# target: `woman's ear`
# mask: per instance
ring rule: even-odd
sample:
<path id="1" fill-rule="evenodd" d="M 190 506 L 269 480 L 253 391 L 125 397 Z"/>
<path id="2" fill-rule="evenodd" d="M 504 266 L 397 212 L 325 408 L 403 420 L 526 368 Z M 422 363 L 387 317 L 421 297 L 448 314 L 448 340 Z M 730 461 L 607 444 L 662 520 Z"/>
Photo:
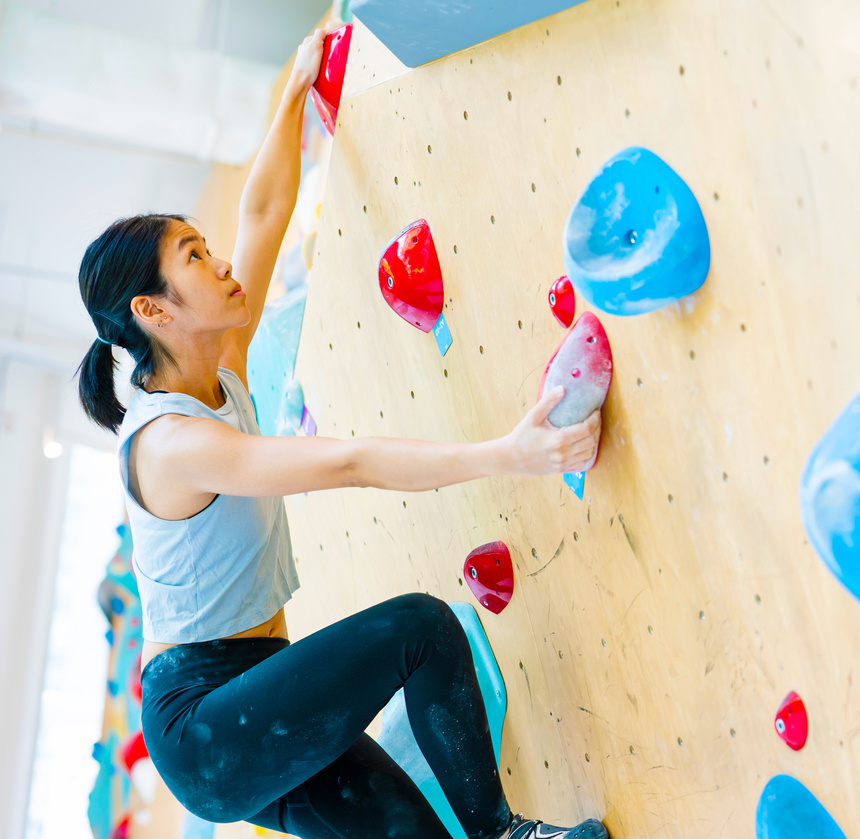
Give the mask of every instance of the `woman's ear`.
<path id="1" fill-rule="evenodd" d="M 132 313 L 141 325 L 145 327 L 156 327 L 162 325 L 165 321 L 173 319 L 165 314 L 164 310 L 154 298 L 144 295 L 133 297 L 130 304 Z"/>

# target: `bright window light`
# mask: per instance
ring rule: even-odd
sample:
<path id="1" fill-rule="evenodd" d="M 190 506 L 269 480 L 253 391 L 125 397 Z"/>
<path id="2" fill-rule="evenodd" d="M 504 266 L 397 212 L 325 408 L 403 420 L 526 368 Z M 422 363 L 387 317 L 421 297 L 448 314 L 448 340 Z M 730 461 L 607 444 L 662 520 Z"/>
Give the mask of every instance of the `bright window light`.
<path id="1" fill-rule="evenodd" d="M 97 601 L 97 589 L 120 542 L 115 528 L 123 520 L 124 510 L 116 456 L 75 444 L 70 455 L 70 472 L 63 526 L 36 745 L 25 839 L 93 839 L 87 816 L 88 799 L 99 768 L 92 756 L 93 744 L 100 739 L 104 714 L 109 651 L 105 633 L 109 627 Z"/>

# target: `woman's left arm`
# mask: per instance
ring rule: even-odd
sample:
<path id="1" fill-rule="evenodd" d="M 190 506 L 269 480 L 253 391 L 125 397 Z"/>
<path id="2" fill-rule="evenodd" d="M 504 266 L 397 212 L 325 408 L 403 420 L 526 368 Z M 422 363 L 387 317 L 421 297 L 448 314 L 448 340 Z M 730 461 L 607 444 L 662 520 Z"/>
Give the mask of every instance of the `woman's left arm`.
<path id="1" fill-rule="evenodd" d="M 251 315 L 249 323 L 244 327 L 231 330 L 225 334 L 220 364 L 236 372 L 245 383 L 248 347 L 258 326 L 281 244 L 296 203 L 301 175 L 301 136 L 305 99 L 319 71 L 326 29 L 318 29 L 298 47 L 294 64 L 277 112 L 251 169 L 240 199 L 237 237 L 232 260 L 234 277 L 246 294 L 246 303 Z"/>

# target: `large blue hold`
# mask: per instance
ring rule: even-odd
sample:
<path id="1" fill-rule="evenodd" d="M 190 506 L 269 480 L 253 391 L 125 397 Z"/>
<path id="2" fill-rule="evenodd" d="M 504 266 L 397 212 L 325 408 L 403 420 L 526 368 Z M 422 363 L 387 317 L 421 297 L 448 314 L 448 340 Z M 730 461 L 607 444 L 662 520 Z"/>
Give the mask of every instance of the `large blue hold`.
<path id="1" fill-rule="evenodd" d="M 407 716 L 404 696 L 401 688 L 383 710 L 383 729 L 378 742 L 386 751 L 407 773 L 420 789 L 454 839 L 466 839 L 466 835 L 449 804 L 439 784 L 416 743 Z M 469 603 L 455 602 L 449 605 L 463 627 L 469 641 L 480 688 L 486 709 L 497 765 L 499 760 L 502 731 L 507 701 L 505 685 L 485 632 L 474 608 Z"/>
<path id="2" fill-rule="evenodd" d="M 777 775 L 768 782 L 761 794 L 756 813 L 756 839 L 799 839 L 803 837 L 818 839 L 846 839 L 845 835 L 830 815 L 806 787 L 798 781 L 788 775 Z"/>
<path id="3" fill-rule="evenodd" d="M 258 425 L 263 436 L 295 436 L 301 424 L 304 402 L 303 391 L 294 374 L 307 293 L 307 284 L 299 285 L 265 306 L 256 334 L 249 347 L 247 370 L 249 389 L 256 409 Z"/>
<path id="4" fill-rule="evenodd" d="M 860 393 L 854 398 L 818 442 L 807 460 L 801 477 L 800 504 L 803 523 L 811 543 L 830 570 L 856 597 L 860 598 Z"/>
<path id="5" fill-rule="evenodd" d="M 352 0 L 350 7 L 353 14 L 406 66 L 415 67 L 478 44 L 509 31 L 579 4 L 586 0 L 494 0 L 490 3 L 485 0 Z"/>
<path id="6" fill-rule="evenodd" d="M 703 215 L 695 198 L 683 180 L 661 158 L 644 148 L 630 147 L 610 158 L 581 195 L 568 217 L 564 233 L 563 256 L 568 275 L 575 288 L 588 302 L 605 312 L 617 315 L 643 314 L 674 302 L 698 289 L 706 279 L 710 264 L 710 243 Z"/>

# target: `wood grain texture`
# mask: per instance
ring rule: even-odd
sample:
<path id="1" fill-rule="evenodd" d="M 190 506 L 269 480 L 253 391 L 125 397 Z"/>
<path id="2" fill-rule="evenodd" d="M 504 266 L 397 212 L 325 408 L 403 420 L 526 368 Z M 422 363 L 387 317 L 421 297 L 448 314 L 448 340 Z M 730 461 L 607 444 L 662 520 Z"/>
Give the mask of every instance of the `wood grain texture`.
<path id="1" fill-rule="evenodd" d="M 534 402 L 542 369 L 563 335 L 545 301 L 549 285 L 564 271 L 560 249 L 564 222 L 576 198 L 605 159 L 628 145 L 644 145 L 667 161 L 689 184 L 705 213 L 713 252 L 710 276 L 700 291 L 673 307 L 628 320 L 599 314 L 612 343 L 616 375 L 605 407 L 603 450 L 579 503 L 558 477 L 492 479 L 410 496 L 367 489 L 325 492 L 286 500 L 303 587 L 286 611 L 296 638 L 379 600 L 413 589 L 471 602 L 461 578 L 467 552 L 499 538 L 511 548 L 517 579 L 513 601 L 500 616 L 480 613 L 507 684 L 509 707 L 502 749 L 502 772 L 512 807 L 559 824 L 602 815 L 616 838 L 752 836 L 757 795 L 773 773 L 792 773 L 816 794 L 849 836 L 860 834 L 860 698 L 853 684 L 860 651 L 860 605 L 830 575 L 805 541 L 797 503 L 799 472 L 812 445 L 858 389 L 860 293 L 855 255 L 860 167 L 853 145 L 860 133 L 860 9 L 847 2 L 744 2 L 593 0 L 576 8 L 410 72 L 359 25 L 356 29 L 329 172 L 297 371 L 322 436 L 385 435 L 472 442 L 506 434 Z M 429 221 L 440 257 L 453 347 L 442 359 L 433 340 L 393 315 L 377 290 L 376 263 L 389 238 L 418 217 Z M 773 731 L 773 716 L 792 688 L 804 698 L 810 717 L 810 741 L 800 753 L 790 752 Z"/>

